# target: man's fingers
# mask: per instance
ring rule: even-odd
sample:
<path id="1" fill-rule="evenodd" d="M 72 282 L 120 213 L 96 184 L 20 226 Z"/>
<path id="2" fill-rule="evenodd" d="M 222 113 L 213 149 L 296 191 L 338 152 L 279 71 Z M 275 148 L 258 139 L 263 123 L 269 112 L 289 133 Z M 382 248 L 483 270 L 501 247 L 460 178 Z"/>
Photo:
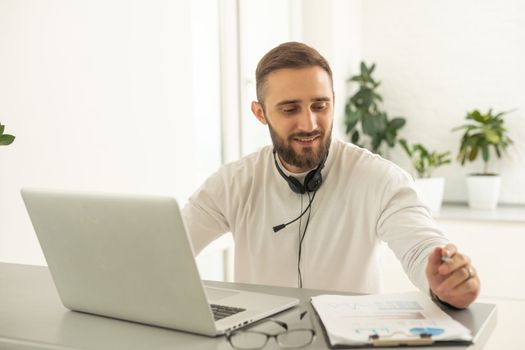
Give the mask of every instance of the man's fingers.
<path id="1" fill-rule="evenodd" d="M 457 251 L 456 245 L 448 244 L 443 247 L 436 248 L 429 257 L 426 271 L 430 286 L 433 292 L 437 295 L 439 299 L 452 305 L 459 308 L 463 308 L 468 306 L 475 300 L 479 293 L 480 287 L 480 281 L 475 270 L 470 263 L 470 258 Z"/>
<path id="2" fill-rule="evenodd" d="M 439 273 L 443 275 L 449 274 L 465 266 L 470 264 L 471 261 L 469 257 L 463 254 L 459 253 L 457 253 L 448 261 L 440 266 L 439 267 Z"/>
<path id="3" fill-rule="evenodd" d="M 455 288 L 455 289 L 459 295 L 473 293 L 474 293 L 475 291 L 476 297 L 479 292 L 480 288 L 480 282 L 479 278 L 475 277 L 474 277 L 467 280 Z"/>
<path id="4" fill-rule="evenodd" d="M 477 281 L 475 269 L 471 265 L 466 265 L 456 270 L 438 286 L 436 287 L 436 291 L 439 295 L 450 296 L 461 291 L 467 292 L 464 289 L 470 290 L 471 287 L 476 287 L 471 285 L 476 283 L 472 281 Z"/>
<path id="5" fill-rule="evenodd" d="M 457 248 L 454 244 L 450 243 L 446 245 L 442 249 L 442 256 L 448 258 L 450 258 L 454 256 L 457 252 Z"/>
<path id="6" fill-rule="evenodd" d="M 464 308 L 471 304 L 477 297 L 479 293 L 480 289 L 480 283 L 479 278 L 474 277 L 465 281 L 457 286 L 453 289 L 439 296 L 441 300 L 443 300 L 459 308 Z"/>
<path id="7" fill-rule="evenodd" d="M 439 266 L 446 266 L 448 264 L 443 264 L 445 258 L 450 263 L 453 259 L 453 258 L 457 251 L 457 249 L 455 245 L 449 243 L 443 247 L 436 247 L 428 259 L 427 269 L 427 273 L 434 274 L 444 274 L 449 273 L 452 269 L 448 272 L 441 271 Z"/>

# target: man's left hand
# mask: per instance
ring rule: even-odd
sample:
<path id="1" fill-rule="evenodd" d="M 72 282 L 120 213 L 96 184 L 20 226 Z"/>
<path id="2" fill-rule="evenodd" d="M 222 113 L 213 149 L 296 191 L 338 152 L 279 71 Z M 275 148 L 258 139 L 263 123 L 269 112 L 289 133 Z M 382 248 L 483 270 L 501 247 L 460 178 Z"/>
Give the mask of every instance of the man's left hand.
<path id="1" fill-rule="evenodd" d="M 440 300 L 457 308 L 467 308 L 477 297 L 480 290 L 480 281 L 478 276 L 468 257 L 458 252 L 456 246 L 452 244 L 448 244 L 444 247 L 437 247 L 429 257 L 426 270 L 426 274 L 429 284 L 431 290 Z"/>

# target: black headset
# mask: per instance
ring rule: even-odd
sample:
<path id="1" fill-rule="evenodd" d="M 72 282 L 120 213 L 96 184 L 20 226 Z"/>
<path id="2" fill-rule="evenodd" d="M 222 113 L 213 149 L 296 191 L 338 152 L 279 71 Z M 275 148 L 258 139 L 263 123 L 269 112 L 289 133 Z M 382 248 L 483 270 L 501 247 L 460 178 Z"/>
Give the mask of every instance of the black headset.
<path id="1" fill-rule="evenodd" d="M 309 202 L 309 203 L 305 210 L 296 218 L 286 223 L 281 224 L 273 227 L 273 231 L 276 233 L 288 225 L 293 223 L 298 220 L 309 210 L 311 206 L 316 194 L 322 183 L 322 176 L 321 171 L 324 167 L 327 156 L 323 158 L 323 159 L 316 168 L 308 173 L 305 178 L 304 185 L 297 179 L 292 176 L 287 176 L 282 170 L 279 165 L 277 161 L 276 155 L 276 151 L 274 148 L 273 153 L 275 165 L 279 173 L 288 184 L 292 191 L 301 195 L 307 193 L 313 192 L 313 195 Z"/>
<path id="2" fill-rule="evenodd" d="M 278 164 L 276 156 L 276 149 L 273 150 L 274 161 L 277 169 L 279 173 L 288 184 L 292 191 L 299 194 L 303 194 L 307 192 L 313 192 L 317 191 L 320 187 L 322 183 L 322 176 L 321 172 L 325 165 L 326 157 L 324 157 L 317 167 L 306 175 L 303 185 L 299 180 L 292 176 L 287 176 L 283 171 Z"/>
<path id="3" fill-rule="evenodd" d="M 321 172 L 324 167 L 327 157 L 326 155 L 316 168 L 307 174 L 304 181 L 304 185 L 297 179 L 292 176 L 287 176 L 280 167 L 277 161 L 276 155 L 276 151 L 274 148 L 273 153 L 275 165 L 279 173 L 288 184 L 292 191 L 301 195 L 307 193 L 309 199 L 309 203 L 305 210 L 296 218 L 287 223 L 281 224 L 273 227 L 273 231 L 276 233 L 290 224 L 295 222 L 305 215 L 306 213 L 311 207 L 316 194 L 322 183 L 322 176 Z M 298 270 L 298 285 L 301 289 L 303 285 L 301 268 L 300 268 L 302 248 L 302 244 L 306 234 L 306 232 L 310 218 L 310 214 L 309 212 L 303 234 L 300 237 L 297 268 Z M 313 193 L 312 197 L 309 196 L 312 191 Z"/>

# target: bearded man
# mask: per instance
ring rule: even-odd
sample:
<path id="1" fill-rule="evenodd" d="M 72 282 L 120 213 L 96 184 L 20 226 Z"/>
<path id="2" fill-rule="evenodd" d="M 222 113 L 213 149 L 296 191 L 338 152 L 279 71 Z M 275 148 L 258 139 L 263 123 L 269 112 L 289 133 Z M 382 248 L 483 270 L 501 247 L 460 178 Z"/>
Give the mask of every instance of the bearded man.
<path id="1" fill-rule="evenodd" d="M 469 259 L 458 251 L 439 230 L 425 206 L 419 201 L 410 176 L 393 163 L 357 146 L 332 138 L 334 97 L 332 74 L 329 64 L 316 50 L 302 43 L 288 42 L 271 49 L 259 62 L 256 72 L 257 101 L 252 102 L 251 110 L 260 123 L 268 126 L 273 144 L 230 164 L 224 165 L 203 184 L 189 200 L 183 211 L 183 217 L 192 240 L 195 255 L 199 253 L 206 245 L 226 232 L 232 232 L 235 243 L 235 282 L 365 293 L 381 292 L 380 244 L 385 241 L 396 255 L 411 281 L 421 290 L 438 300 L 458 308 L 466 308 L 479 295 L 480 281 Z"/>

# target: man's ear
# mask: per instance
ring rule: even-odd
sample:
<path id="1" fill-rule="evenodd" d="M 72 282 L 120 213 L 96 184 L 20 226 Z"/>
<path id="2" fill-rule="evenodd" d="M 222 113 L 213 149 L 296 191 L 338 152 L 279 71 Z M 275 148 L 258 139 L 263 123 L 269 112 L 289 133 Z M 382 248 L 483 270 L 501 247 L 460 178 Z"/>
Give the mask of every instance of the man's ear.
<path id="1" fill-rule="evenodd" d="M 251 106 L 251 108 L 252 112 L 257 119 L 263 124 L 266 125 L 267 123 L 262 106 L 259 102 L 255 101 L 252 101 Z"/>

